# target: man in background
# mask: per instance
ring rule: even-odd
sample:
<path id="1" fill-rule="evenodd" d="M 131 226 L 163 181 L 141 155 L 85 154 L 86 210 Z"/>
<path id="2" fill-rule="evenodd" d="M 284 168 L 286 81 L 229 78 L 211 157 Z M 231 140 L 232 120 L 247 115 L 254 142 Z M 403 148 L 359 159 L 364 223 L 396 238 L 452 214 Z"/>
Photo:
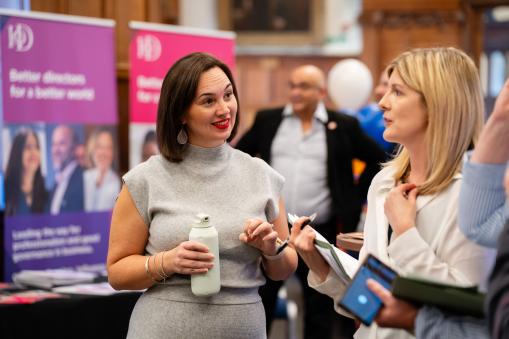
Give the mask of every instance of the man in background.
<path id="1" fill-rule="evenodd" d="M 292 71 L 289 81 L 289 102 L 286 106 L 258 112 L 252 127 L 238 142 L 237 148 L 254 156 L 259 156 L 285 177 L 286 181 L 283 192 L 287 212 L 302 216 L 308 216 L 316 212 L 317 216 L 312 226 L 330 242 L 336 244 L 336 233 L 355 231 L 358 223 L 362 204 L 366 197 L 371 180 L 378 171 L 380 162 L 384 160 L 385 154 L 370 137 L 364 134 L 355 118 L 326 109 L 323 101 L 327 95 L 324 72 L 312 65 L 303 65 Z M 308 268 L 300 262 L 296 273 L 302 285 L 305 308 L 304 317 L 305 321 L 304 330 L 306 339 L 315 338 L 331 338 L 334 309 L 330 298 L 317 292 L 309 287 L 307 283 Z M 268 281 L 260 290 L 267 317 L 267 330 L 269 332 L 278 291 L 283 282 Z M 355 157 L 367 163 L 364 170 L 357 182 L 353 181 L 352 162 Z M 345 319 L 344 323 L 349 325 L 353 334 L 353 325 Z"/>
<path id="2" fill-rule="evenodd" d="M 75 150 L 78 144 L 77 136 L 75 132 L 70 126 L 64 125 L 59 125 L 54 130 L 52 136 L 51 151 L 52 161 L 55 172 L 55 185 L 51 193 L 51 196 L 49 209 L 51 214 L 56 214 L 64 212 L 82 211 L 84 208 L 84 195 L 83 170 L 76 159 Z"/>

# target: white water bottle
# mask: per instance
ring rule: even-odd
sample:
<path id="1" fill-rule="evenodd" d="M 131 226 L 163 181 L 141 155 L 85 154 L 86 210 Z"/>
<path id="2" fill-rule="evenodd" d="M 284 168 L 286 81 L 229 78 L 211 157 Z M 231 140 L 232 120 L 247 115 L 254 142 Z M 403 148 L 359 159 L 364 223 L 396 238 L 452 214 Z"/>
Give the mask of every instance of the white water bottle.
<path id="1" fill-rule="evenodd" d="M 206 274 L 191 274 L 191 289 L 193 294 L 197 296 L 207 296 L 218 293 L 220 290 L 220 272 L 218 234 L 216 228 L 211 225 L 209 216 L 205 214 L 197 214 L 198 221 L 193 226 L 189 235 L 189 240 L 198 242 L 204 244 L 208 249 L 210 253 L 214 254 L 213 266 Z"/>

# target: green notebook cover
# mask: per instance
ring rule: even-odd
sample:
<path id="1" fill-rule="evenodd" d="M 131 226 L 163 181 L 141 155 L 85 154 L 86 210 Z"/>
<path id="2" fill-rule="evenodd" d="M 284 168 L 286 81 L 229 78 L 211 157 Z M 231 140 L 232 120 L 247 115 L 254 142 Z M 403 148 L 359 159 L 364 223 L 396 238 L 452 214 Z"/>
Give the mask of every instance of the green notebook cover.
<path id="1" fill-rule="evenodd" d="M 469 287 L 464 287 L 428 280 L 419 277 L 405 276 L 407 277 L 397 276 L 393 282 L 392 287 L 392 292 L 394 296 L 420 305 L 426 305 L 438 307 L 438 308 L 460 314 L 480 317 L 484 317 L 483 306 L 485 294 L 478 292 L 477 286 Z"/>

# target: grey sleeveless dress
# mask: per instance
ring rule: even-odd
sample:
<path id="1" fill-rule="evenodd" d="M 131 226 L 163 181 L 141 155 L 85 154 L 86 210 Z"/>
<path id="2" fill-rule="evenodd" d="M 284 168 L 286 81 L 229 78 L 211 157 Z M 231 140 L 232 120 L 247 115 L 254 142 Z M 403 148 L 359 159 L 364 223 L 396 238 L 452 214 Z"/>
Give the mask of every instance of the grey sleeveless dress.
<path id="1" fill-rule="evenodd" d="M 240 242 L 238 237 L 247 218 L 256 218 L 271 221 L 278 216 L 278 204 L 284 179 L 264 162 L 232 148 L 226 143 L 216 148 L 204 148 L 188 145 L 182 163 L 172 163 L 160 156 L 155 156 L 129 171 L 123 178 L 139 212 L 149 229 L 149 237 L 145 252 L 151 254 L 170 249 L 187 240 L 196 213 L 208 213 L 211 223 L 219 232 L 221 291 L 212 297 L 196 297 L 191 293 L 189 276 L 175 274 L 163 284 L 154 285 L 142 295 L 134 308 L 129 325 L 128 338 L 138 339 L 177 338 L 226 338 L 239 339 L 266 338 L 265 314 L 257 288 L 264 284 L 265 280 L 260 270 L 261 252 Z"/>

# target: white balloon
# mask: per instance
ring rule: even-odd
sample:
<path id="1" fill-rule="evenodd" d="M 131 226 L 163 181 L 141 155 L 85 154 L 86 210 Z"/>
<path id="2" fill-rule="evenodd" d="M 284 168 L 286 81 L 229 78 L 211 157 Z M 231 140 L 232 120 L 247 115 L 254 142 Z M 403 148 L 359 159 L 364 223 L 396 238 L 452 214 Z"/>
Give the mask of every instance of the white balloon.
<path id="1" fill-rule="evenodd" d="M 335 64 L 330 71 L 328 75 L 328 92 L 331 99 L 336 105 L 338 109 L 343 109 L 356 111 L 367 103 L 371 95 L 373 83 L 372 75 L 366 65 L 360 61 L 355 59 L 345 59 Z"/>

